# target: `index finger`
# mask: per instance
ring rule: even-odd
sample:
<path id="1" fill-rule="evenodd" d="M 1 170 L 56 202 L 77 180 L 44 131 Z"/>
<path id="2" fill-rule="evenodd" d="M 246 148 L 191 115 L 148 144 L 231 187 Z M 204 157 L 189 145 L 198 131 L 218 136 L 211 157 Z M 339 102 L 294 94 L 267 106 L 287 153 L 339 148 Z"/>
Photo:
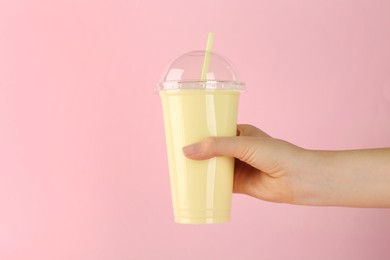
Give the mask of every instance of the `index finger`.
<path id="1" fill-rule="evenodd" d="M 270 137 L 270 136 L 261 130 L 256 127 L 252 125 L 246 124 L 238 124 L 237 127 L 238 136 L 243 136 L 262 137 Z"/>

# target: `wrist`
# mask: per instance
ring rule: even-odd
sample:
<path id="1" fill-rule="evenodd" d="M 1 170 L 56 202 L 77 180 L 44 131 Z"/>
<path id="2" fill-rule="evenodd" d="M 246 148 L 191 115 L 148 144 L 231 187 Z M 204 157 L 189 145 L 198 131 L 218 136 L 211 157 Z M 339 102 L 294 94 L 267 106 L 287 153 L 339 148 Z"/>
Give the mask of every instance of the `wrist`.
<path id="1" fill-rule="evenodd" d="M 337 180 L 334 174 L 335 171 L 331 169 L 331 165 L 328 160 L 332 157 L 332 152 L 327 152 L 303 149 L 299 153 L 300 158 L 295 161 L 301 162 L 296 168 L 294 175 L 293 185 L 294 189 L 294 200 L 293 204 L 306 205 L 316 205 L 320 206 L 329 205 L 334 205 L 337 198 Z"/>

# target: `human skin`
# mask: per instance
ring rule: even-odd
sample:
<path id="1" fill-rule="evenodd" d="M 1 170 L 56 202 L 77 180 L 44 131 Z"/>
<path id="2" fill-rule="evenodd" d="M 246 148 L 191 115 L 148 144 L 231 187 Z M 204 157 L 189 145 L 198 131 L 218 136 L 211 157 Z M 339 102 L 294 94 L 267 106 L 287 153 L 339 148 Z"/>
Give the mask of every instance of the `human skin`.
<path id="1" fill-rule="evenodd" d="M 304 149 L 283 140 L 273 138 L 254 126 L 248 125 L 238 125 L 238 137 L 210 137 L 195 144 L 184 147 L 183 152 L 189 159 L 202 160 L 218 156 L 236 157 L 233 192 L 244 194 L 267 201 L 303 205 L 362 207 L 390 207 L 390 148 L 332 151 L 325 151 Z"/>

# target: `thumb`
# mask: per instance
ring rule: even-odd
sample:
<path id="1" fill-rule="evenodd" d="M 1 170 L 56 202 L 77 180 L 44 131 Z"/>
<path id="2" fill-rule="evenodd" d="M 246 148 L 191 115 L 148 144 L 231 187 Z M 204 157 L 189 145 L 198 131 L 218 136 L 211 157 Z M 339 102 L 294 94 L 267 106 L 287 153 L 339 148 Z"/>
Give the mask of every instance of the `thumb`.
<path id="1" fill-rule="evenodd" d="M 255 137 L 243 136 L 236 136 L 234 137 L 210 137 L 203 140 L 197 143 L 189 145 L 184 147 L 183 150 L 184 155 L 191 159 L 200 160 L 208 159 L 214 157 L 219 156 L 234 157 L 246 162 L 251 163 L 251 157 L 253 160 L 253 156 L 256 150 L 254 146 Z"/>

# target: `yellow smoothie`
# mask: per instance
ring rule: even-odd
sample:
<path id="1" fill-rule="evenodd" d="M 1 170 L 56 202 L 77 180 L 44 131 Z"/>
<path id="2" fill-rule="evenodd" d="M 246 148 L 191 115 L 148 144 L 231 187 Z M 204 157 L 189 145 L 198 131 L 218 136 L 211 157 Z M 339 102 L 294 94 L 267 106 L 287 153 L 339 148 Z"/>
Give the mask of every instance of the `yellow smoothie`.
<path id="1" fill-rule="evenodd" d="M 183 155 L 182 148 L 187 145 L 197 142 L 209 136 L 236 136 L 237 110 L 240 91 L 219 89 L 212 90 L 198 89 L 180 89 L 178 90 L 160 90 L 160 96 L 162 101 L 169 166 L 173 208 L 174 208 L 175 222 L 182 223 L 220 223 L 229 221 L 233 182 L 234 158 L 218 157 L 201 161 L 190 160 Z"/>

